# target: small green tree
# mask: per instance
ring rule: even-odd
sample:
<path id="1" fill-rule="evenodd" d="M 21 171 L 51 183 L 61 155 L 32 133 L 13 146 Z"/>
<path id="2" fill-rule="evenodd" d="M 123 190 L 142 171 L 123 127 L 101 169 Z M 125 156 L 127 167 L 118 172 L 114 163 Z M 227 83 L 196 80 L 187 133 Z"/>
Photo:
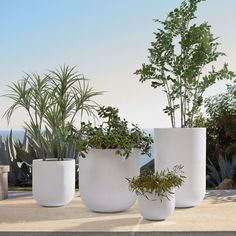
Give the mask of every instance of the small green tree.
<path id="1" fill-rule="evenodd" d="M 175 9 L 168 14 L 165 21 L 155 20 L 163 26 L 154 33 L 155 41 L 151 43 L 151 48 L 149 48 L 149 64 L 142 64 L 142 67 L 134 73 L 140 76 L 139 82 L 150 81 L 153 88 L 161 87 L 166 94 L 168 105 L 162 110 L 170 116 L 172 127 L 176 127 L 176 117 L 180 113 L 180 119 L 181 127 L 192 127 L 194 116 L 198 113 L 199 109 L 203 102 L 203 94 L 208 87 L 214 84 L 218 80 L 227 79 L 231 79 L 236 75 L 231 71 L 229 71 L 227 63 L 225 63 L 222 69 L 218 70 L 213 66 L 213 62 L 217 61 L 220 56 L 226 55 L 218 50 L 218 44 L 217 39 L 211 32 L 211 27 L 207 22 L 197 25 L 194 21 L 198 3 L 205 0 L 186 0 L 181 3 L 180 7 Z M 208 72 L 203 74 L 205 70 L 209 70 Z"/>

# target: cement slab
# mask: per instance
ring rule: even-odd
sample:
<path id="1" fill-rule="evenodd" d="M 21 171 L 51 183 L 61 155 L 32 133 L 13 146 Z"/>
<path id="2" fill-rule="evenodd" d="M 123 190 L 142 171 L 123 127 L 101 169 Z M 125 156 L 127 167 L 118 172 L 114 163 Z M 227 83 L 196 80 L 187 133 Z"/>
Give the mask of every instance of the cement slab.
<path id="1" fill-rule="evenodd" d="M 62 207 L 42 207 L 38 205 L 32 196 L 31 192 L 9 192 L 9 199 L 0 201 L 0 235 L 7 235 L 5 236 L 18 235 L 114 235 L 196 235 L 210 235 L 213 233 L 216 235 L 236 235 L 236 190 L 213 190 L 207 192 L 205 198 L 200 205 L 193 208 L 178 209 L 165 221 L 148 221 L 143 219 L 139 213 L 137 203 L 130 209 L 124 212 L 108 214 L 92 212 L 87 209 L 82 202 L 78 193 L 70 204 Z"/>

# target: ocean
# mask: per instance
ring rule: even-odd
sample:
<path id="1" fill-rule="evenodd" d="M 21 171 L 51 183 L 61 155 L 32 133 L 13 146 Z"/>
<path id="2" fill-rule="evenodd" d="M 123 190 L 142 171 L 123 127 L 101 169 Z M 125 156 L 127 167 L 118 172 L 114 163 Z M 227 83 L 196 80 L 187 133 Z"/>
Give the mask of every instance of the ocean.
<path id="1" fill-rule="evenodd" d="M 142 155 L 140 156 L 139 163 L 140 167 L 141 167 L 147 163 L 154 158 L 154 148 L 152 143 L 151 152 L 151 157 L 149 157 L 146 155 Z M 13 139 L 17 141 L 18 140 L 22 141 L 24 137 L 24 130 L 12 130 Z M 10 130 L 0 130 L 0 135 L 4 140 L 8 135 L 9 137 Z M 153 129 L 143 129 L 147 134 L 151 134 L 152 138 L 154 134 L 154 133 Z"/>

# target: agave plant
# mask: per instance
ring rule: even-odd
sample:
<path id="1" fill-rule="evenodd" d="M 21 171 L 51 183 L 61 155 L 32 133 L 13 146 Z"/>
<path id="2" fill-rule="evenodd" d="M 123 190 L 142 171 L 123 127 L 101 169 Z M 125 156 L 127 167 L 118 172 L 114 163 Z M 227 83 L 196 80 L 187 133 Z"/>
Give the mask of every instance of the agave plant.
<path id="1" fill-rule="evenodd" d="M 207 180 L 209 184 L 210 184 L 213 186 L 217 186 L 225 179 L 233 179 L 236 169 L 236 156 L 234 156 L 230 159 L 226 159 L 228 158 L 224 155 L 220 154 L 218 159 L 219 169 L 217 169 L 215 165 L 209 159 L 209 164 L 207 164 L 207 168 L 209 169 L 208 176 Z"/>
<path id="2" fill-rule="evenodd" d="M 30 121 L 25 123 L 25 128 L 33 146 L 36 151 L 37 157 L 44 160 L 48 158 L 56 158 L 59 160 L 69 157 L 76 158 L 79 151 L 76 144 L 77 139 L 73 138 L 76 129 L 75 126 L 80 124 L 83 114 L 95 116 L 94 110 L 98 107 L 97 103 L 93 100 L 95 96 L 102 94 L 102 92 L 94 91 L 94 89 L 90 87 L 89 82 L 80 74 L 75 69 L 75 67 L 64 66 L 58 69 L 50 71 L 45 76 L 41 76 L 35 73 L 25 75 L 22 80 L 9 86 L 9 92 L 5 95 L 13 101 L 13 103 L 6 111 L 4 115 L 9 122 L 15 110 L 19 108 L 23 108 L 27 111 Z"/>
<path id="3" fill-rule="evenodd" d="M 0 164 L 3 165 L 9 165 L 10 167 L 10 171 L 8 174 L 8 178 L 9 186 L 31 186 L 32 180 L 31 170 L 32 160 L 36 158 L 36 155 L 34 149 L 27 143 L 27 139 L 26 132 L 23 139 L 23 141 L 17 140 L 19 141 L 15 141 L 13 138 L 12 132 L 11 130 L 9 134 L 4 140 L 0 135 Z"/>

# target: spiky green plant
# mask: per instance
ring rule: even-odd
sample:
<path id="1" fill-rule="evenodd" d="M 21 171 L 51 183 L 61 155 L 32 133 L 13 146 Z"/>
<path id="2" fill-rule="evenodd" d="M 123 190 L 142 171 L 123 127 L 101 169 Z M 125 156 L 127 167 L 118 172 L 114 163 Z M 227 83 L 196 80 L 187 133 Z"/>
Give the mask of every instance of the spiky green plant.
<path id="1" fill-rule="evenodd" d="M 18 140 L 18 141 L 14 140 L 13 137 L 12 132 L 11 130 L 9 134 L 4 140 L 1 136 L 0 139 L 0 164 L 5 165 L 9 165 L 10 167 L 10 171 L 8 174 L 8 178 L 9 186 L 30 186 L 32 178 L 31 171 L 32 160 L 36 158 L 36 154 L 34 150 L 27 142 L 27 139 L 26 132 L 23 139 L 23 141 Z"/>
<path id="2" fill-rule="evenodd" d="M 175 165 L 172 170 L 166 169 L 159 172 L 157 172 L 153 173 L 152 171 L 148 170 L 147 171 L 140 174 L 139 176 L 131 178 L 127 178 L 128 183 L 129 181 L 129 186 L 130 190 L 134 192 L 138 195 L 145 196 L 148 200 L 148 194 L 154 194 L 159 197 L 161 201 L 165 198 L 169 199 L 170 195 L 173 194 L 173 188 L 178 188 L 183 184 L 185 176 L 183 176 L 183 166 L 179 165 Z"/>
<path id="3" fill-rule="evenodd" d="M 215 187 L 219 185 L 224 179 L 233 179 L 236 172 L 236 156 L 231 157 L 233 158 L 227 159 L 228 158 L 224 155 L 221 155 L 220 153 L 218 160 L 219 169 L 215 167 L 215 165 L 210 161 L 212 160 L 208 160 L 209 162 L 207 165 L 208 170 L 208 175 L 207 182 L 213 186 Z"/>
<path id="4" fill-rule="evenodd" d="M 37 152 L 38 158 L 42 158 L 44 160 L 48 158 L 57 158 L 58 160 L 62 160 L 67 157 L 69 147 L 74 146 L 74 152 L 69 156 L 75 159 L 78 155 L 78 151 L 76 143 L 76 139 L 72 139 L 75 132 L 75 125 L 79 126 L 83 115 L 84 114 L 95 116 L 94 112 L 97 107 L 97 103 L 93 100 L 95 96 L 103 94 L 100 92 L 95 91 L 89 86 L 89 82 L 77 71 L 75 67 L 64 66 L 57 69 L 48 72 L 48 74 L 41 76 L 35 73 L 25 75 L 23 79 L 9 86 L 9 91 L 5 96 L 11 99 L 13 103 L 6 111 L 4 115 L 9 122 L 12 115 L 16 109 L 21 108 L 26 110 L 31 121 L 25 123 L 25 128 L 29 137 L 31 138 Z"/>

